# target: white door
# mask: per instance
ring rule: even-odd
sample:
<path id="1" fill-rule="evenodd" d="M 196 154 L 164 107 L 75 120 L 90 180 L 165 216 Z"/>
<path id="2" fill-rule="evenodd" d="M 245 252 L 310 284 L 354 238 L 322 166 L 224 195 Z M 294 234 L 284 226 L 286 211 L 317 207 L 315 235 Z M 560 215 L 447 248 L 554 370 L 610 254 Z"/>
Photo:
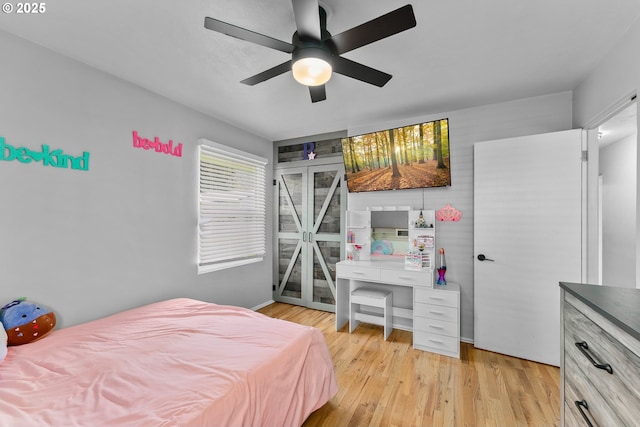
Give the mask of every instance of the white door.
<path id="1" fill-rule="evenodd" d="M 477 143 L 474 148 L 474 345 L 479 348 L 557 366 L 560 362 L 560 300 L 559 281 L 580 282 L 582 259 L 581 243 L 582 227 L 582 199 L 581 195 L 582 167 L 582 130 L 566 131 Z"/>

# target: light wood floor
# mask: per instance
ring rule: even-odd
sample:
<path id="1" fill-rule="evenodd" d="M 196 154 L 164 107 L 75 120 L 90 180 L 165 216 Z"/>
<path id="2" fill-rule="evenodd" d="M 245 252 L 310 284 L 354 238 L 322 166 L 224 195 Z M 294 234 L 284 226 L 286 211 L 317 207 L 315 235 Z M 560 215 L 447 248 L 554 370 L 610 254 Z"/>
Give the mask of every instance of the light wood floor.
<path id="1" fill-rule="evenodd" d="M 460 360 L 412 349 L 412 333 L 394 329 L 387 342 L 383 340 L 382 327 L 362 324 L 350 335 L 346 326 L 336 333 L 334 314 L 281 303 L 275 303 L 258 310 L 266 315 L 316 327 L 323 332 L 333 359 L 339 388 L 337 395 L 308 418 L 303 427 L 326 426 L 339 427 L 354 426 L 494 426 L 498 427 L 525 426 L 559 426 L 559 368 L 477 349 L 470 344 L 462 343 Z"/>

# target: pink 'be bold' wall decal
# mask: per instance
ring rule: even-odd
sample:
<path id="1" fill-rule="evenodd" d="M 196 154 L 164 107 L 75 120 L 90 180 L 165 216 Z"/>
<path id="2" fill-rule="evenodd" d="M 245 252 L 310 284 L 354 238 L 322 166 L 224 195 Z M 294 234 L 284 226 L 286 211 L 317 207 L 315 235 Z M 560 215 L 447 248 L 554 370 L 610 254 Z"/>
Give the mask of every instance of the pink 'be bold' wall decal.
<path id="1" fill-rule="evenodd" d="M 170 154 L 177 157 L 182 157 L 182 143 L 180 143 L 175 147 L 173 147 L 173 141 L 171 140 L 166 144 L 161 142 L 157 136 L 155 137 L 153 141 L 143 138 L 138 135 L 137 131 L 133 131 L 133 146 L 136 148 L 142 148 L 146 150 L 153 149 L 158 153 L 162 152 L 166 154 Z"/>

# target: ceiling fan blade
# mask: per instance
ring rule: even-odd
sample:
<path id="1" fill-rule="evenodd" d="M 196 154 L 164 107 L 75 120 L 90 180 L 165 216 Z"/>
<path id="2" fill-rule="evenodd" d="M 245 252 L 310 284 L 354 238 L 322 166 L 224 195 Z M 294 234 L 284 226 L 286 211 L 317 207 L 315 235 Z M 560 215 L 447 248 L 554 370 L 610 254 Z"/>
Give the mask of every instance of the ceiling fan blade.
<path id="1" fill-rule="evenodd" d="M 336 35 L 330 38 L 336 49 L 337 54 L 342 54 L 371 43 L 401 32 L 416 26 L 416 22 L 412 6 L 409 4 L 365 23 Z"/>
<path id="2" fill-rule="evenodd" d="M 319 6 L 317 0 L 292 0 L 293 9 L 298 35 L 300 39 L 309 38 L 316 40 L 320 40 L 321 36 Z"/>
<path id="3" fill-rule="evenodd" d="M 271 68 L 258 74 L 248 78 L 241 81 L 241 83 L 252 86 L 272 78 L 289 71 L 291 71 L 291 60 L 290 60 Z"/>
<path id="4" fill-rule="evenodd" d="M 322 85 L 318 86 L 309 86 L 309 89 L 311 97 L 312 103 L 318 102 L 321 101 L 326 100 L 326 92 L 325 85 Z"/>
<path id="5" fill-rule="evenodd" d="M 266 47 L 291 54 L 296 46 L 289 43 L 239 27 L 210 17 L 205 17 L 204 27 L 208 29 L 236 38 L 254 43 Z"/>
<path id="6" fill-rule="evenodd" d="M 364 65 L 342 57 L 334 57 L 332 61 L 333 69 L 334 72 L 380 87 L 384 86 L 392 77 L 391 75 Z"/>

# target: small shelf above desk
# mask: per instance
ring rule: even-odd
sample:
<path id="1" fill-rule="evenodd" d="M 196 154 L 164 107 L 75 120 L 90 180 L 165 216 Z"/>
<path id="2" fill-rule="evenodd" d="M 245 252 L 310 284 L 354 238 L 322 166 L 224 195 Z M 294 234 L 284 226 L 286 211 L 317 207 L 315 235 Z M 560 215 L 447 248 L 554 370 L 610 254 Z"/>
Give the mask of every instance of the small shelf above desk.
<path id="1" fill-rule="evenodd" d="M 412 331 L 414 336 L 414 348 L 438 353 L 459 358 L 459 323 L 460 289 L 458 284 L 450 283 L 443 287 L 433 288 L 434 273 L 432 269 L 418 270 L 406 267 L 404 261 L 370 260 L 368 261 L 341 261 L 336 264 L 336 330 L 342 328 L 349 320 L 350 293 L 360 287 L 378 287 L 393 291 L 393 328 Z"/>

